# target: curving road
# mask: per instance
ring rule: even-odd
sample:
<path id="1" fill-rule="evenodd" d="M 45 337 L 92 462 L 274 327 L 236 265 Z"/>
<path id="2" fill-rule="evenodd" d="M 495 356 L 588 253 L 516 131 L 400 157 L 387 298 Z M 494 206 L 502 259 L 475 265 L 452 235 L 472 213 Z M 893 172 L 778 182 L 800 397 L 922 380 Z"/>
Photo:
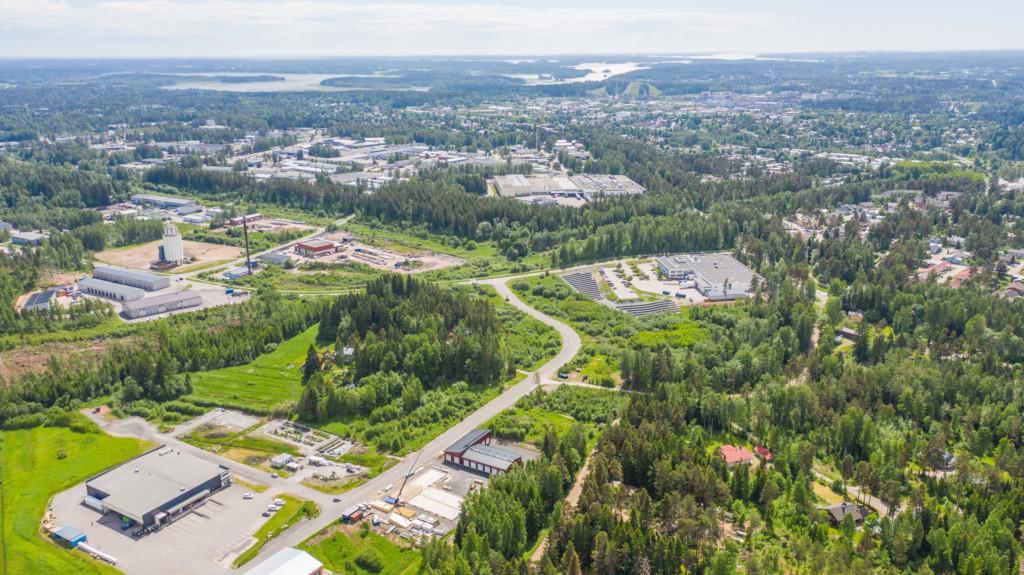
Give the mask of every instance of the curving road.
<path id="1" fill-rule="evenodd" d="M 550 385 L 555 374 L 576 355 L 581 346 L 580 336 L 569 326 L 531 307 L 519 299 L 507 286 L 507 282 L 522 276 L 479 280 L 472 282 L 491 286 L 511 305 L 556 330 L 561 335 L 562 345 L 559 353 L 534 372 L 524 372 L 521 380 L 506 389 L 499 395 L 425 445 L 421 450 L 408 454 L 389 469 L 352 490 L 338 496 L 339 501 L 333 501 L 334 497 L 301 484 L 284 478 L 273 478 L 270 474 L 209 452 L 184 442 L 177 437 L 190 430 L 188 422 L 169 433 L 162 433 L 143 419 L 135 417 L 106 422 L 88 409 L 82 412 L 94 420 L 109 434 L 118 436 L 142 438 L 158 444 L 166 444 L 186 453 L 229 467 L 236 475 L 249 481 L 268 485 L 277 493 L 290 493 L 317 503 L 322 511 L 319 517 L 300 523 L 265 545 L 258 556 L 234 572 L 243 572 L 283 548 L 296 546 L 337 520 L 344 509 L 381 497 L 389 486 L 388 494 L 393 496 L 406 474 L 417 466 L 428 465 L 441 456 L 444 449 L 469 432 L 483 425 L 489 420 L 541 385 Z M 228 566 L 221 564 L 219 569 L 230 570 Z"/>
<path id="2" fill-rule="evenodd" d="M 581 338 L 571 327 L 525 304 L 508 288 L 507 283 L 515 277 L 504 277 L 473 282 L 491 286 L 512 305 L 525 313 L 554 328 L 561 336 L 562 346 L 558 354 L 539 368 L 536 372 L 531 373 L 470 415 L 439 435 L 420 450 L 407 455 L 397 464 L 361 486 L 339 496 L 340 502 L 327 504 L 319 517 L 296 526 L 263 547 L 259 556 L 248 563 L 248 568 L 283 548 L 296 545 L 323 529 L 338 518 L 341 511 L 353 505 L 378 498 L 386 486 L 399 486 L 404 476 L 416 465 L 423 465 L 442 454 L 443 450 L 470 431 L 479 427 L 535 389 L 538 381 L 549 380 L 559 369 L 576 355 L 581 346 Z M 267 477 L 260 482 L 269 482 Z"/>

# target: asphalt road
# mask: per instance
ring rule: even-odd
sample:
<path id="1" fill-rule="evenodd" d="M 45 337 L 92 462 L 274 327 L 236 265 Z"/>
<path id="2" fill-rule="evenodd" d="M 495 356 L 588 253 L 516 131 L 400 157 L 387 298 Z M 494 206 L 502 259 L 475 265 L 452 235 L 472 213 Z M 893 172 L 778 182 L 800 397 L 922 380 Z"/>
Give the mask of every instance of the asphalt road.
<path id="1" fill-rule="evenodd" d="M 260 555 L 246 566 L 252 566 L 283 548 L 297 545 L 338 519 L 341 511 L 353 505 L 379 498 L 386 486 L 394 486 L 389 494 L 394 495 L 404 476 L 414 468 L 442 455 L 443 450 L 467 433 L 481 426 L 502 411 L 513 406 L 518 400 L 535 389 L 538 381 L 549 380 L 560 368 L 574 357 L 581 347 L 580 337 L 571 327 L 538 311 L 521 301 L 506 285 L 512 278 L 506 277 L 475 282 L 492 286 L 513 306 L 557 330 L 562 339 L 562 347 L 556 356 L 544 364 L 535 372 L 529 374 L 473 413 L 434 439 L 418 452 L 408 454 L 397 464 L 361 486 L 339 496 L 341 500 L 338 504 L 330 501 L 334 496 L 325 496 L 329 502 L 321 504 L 323 511 L 319 517 L 296 526 L 263 547 Z M 294 484 L 288 483 L 290 492 L 303 496 L 293 488 Z"/>
<path id="2" fill-rule="evenodd" d="M 285 478 L 273 478 L 270 474 L 209 452 L 181 441 L 174 435 L 188 430 L 188 423 L 171 433 L 161 433 L 151 424 L 140 418 L 134 417 L 108 422 L 98 419 L 88 411 L 84 412 L 111 435 L 142 438 L 158 444 L 166 444 L 179 450 L 228 467 L 238 477 L 316 502 L 322 511 L 318 518 L 302 522 L 264 546 L 259 555 L 236 572 L 244 571 L 283 548 L 297 545 L 337 520 L 343 510 L 353 505 L 373 500 L 383 496 L 385 487 L 392 486 L 387 494 L 395 495 L 405 475 L 418 466 L 427 464 L 442 455 L 444 449 L 467 433 L 479 427 L 532 391 L 542 382 L 551 386 L 554 375 L 576 355 L 581 346 L 581 338 L 571 327 L 525 304 L 508 287 L 506 283 L 520 276 L 481 280 L 473 282 L 492 286 L 511 305 L 555 329 L 561 336 L 562 346 L 558 354 L 534 372 L 525 372 L 524 377 L 485 405 L 438 436 L 417 452 L 410 453 L 392 467 L 364 484 L 338 496 L 341 501 L 333 502 L 334 497 Z"/>

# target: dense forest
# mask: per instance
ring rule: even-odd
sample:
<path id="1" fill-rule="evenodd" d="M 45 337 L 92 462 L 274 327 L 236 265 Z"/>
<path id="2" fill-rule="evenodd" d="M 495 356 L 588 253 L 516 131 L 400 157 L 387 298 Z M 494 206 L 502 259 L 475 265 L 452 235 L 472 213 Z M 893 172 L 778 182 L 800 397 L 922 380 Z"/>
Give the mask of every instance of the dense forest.
<path id="1" fill-rule="evenodd" d="M 461 381 L 489 387 L 502 378 L 506 369 L 499 342 L 501 328 L 492 305 L 486 300 L 403 275 L 387 275 L 369 282 L 364 292 L 340 297 L 324 308 L 320 321 L 319 340 L 336 342 L 335 362 L 348 367 L 343 376 L 328 381 L 314 371 L 299 403 L 299 413 L 304 418 L 321 420 L 334 416 L 368 413 L 399 399 L 403 410 L 410 411 L 420 405 L 426 391 Z"/>

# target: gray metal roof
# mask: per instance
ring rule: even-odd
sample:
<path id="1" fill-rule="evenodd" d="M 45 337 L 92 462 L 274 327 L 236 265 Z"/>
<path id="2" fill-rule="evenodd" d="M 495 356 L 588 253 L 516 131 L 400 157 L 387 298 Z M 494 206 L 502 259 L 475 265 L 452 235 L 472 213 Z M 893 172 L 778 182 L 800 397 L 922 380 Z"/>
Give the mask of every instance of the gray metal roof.
<path id="1" fill-rule="evenodd" d="M 105 505 L 141 517 L 184 493 L 222 474 L 221 466 L 165 446 L 161 446 L 101 475 L 87 481 L 88 485 L 109 495 L 102 500 Z"/>
<path id="2" fill-rule="evenodd" d="M 131 201 L 138 203 L 152 203 L 161 205 L 176 206 L 181 206 L 195 203 L 195 200 L 189 199 L 176 198 L 165 196 L 146 194 L 135 194 L 131 196 Z"/>
<path id="3" fill-rule="evenodd" d="M 197 305 L 201 302 L 201 298 L 198 293 L 190 290 L 183 291 L 159 295 L 153 297 L 124 302 L 122 307 L 123 311 L 132 311 L 195 299 Z"/>
<path id="4" fill-rule="evenodd" d="M 487 445 L 474 445 L 467 449 L 463 457 L 472 461 L 486 465 L 496 469 L 507 470 L 516 462 L 521 460 L 521 456 L 513 452 Z"/>
<path id="5" fill-rule="evenodd" d="M 481 441 L 485 435 L 489 433 L 489 430 L 481 429 L 475 429 L 468 433 L 445 450 L 446 453 L 464 453 L 467 449 Z"/>
<path id="6" fill-rule="evenodd" d="M 85 291 L 89 288 L 100 290 L 121 295 L 126 298 L 141 298 L 146 292 L 142 289 L 94 278 L 84 278 L 78 281 L 78 288 Z"/>
<path id="7" fill-rule="evenodd" d="M 156 282 L 167 279 L 166 277 L 137 270 L 107 266 L 98 266 L 94 268 L 94 276 L 98 274 L 122 278 L 130 278 L 138 281 L 151 282 Z"/>
<path id="8" fill-rule="evenodd" d="M 754 278 L 759 276 L 730 254 L 723 252 L 710 253 L 683 254 L 656 258 L 659 266 L 676 274 L 690 272 L 695 276 L 695 280 L 706 289 L 713 288 L 722 292 L 723 284 L 727 280 L 730 286 L 729 292 L 743 293 L 750 288 Z"/>

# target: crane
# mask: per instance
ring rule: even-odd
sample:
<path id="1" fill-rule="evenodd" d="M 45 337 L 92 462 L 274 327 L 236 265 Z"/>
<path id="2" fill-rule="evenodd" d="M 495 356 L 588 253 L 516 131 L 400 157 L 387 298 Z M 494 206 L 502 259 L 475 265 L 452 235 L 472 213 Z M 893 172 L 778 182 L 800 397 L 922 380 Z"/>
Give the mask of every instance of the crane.
<path id="1" fill-rule="evenodd" d="M 397 509 L 401 504 L 401 495 L 406 485 L 409 478 L 414 474 L 418 460 L 421 455 L 423 450 L 417 452 L 409 471 L 405 476 L 399 489 L 395 497 L 395 502 L 394 504 Z"/>

